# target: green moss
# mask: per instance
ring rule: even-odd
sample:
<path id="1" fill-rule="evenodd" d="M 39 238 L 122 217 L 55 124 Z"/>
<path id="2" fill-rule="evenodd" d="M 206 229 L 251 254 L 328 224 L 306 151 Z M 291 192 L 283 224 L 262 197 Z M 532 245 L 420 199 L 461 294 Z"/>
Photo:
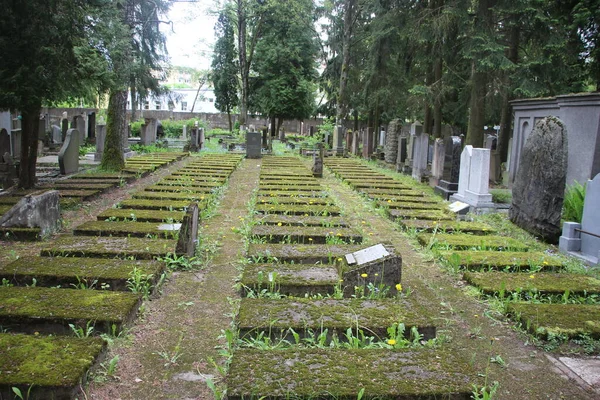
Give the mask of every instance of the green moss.
<path id="1" fill-rule="evenodd" d="M 588 335 L 595 338 L 600 337 L 600 306 L 594 305 L 566 304 L 543 304 L 513 303 L 509 305 L 509 313 L 519 320 L 528 330 L 537 335 L 542 337 L 546 337 L 550 335 L 566 335 L 569 337 L 575 337 L 581 335 Z"/>
<path id="2" fill-rule="evenodd" d="M 160 230 L 159 226 L 167 223 L 155 222 L 139 222 L 103 221 L 89 221 L 73 229 L 73 234 L 85 236 L 109 236 L 156 237 L 168 239 L 172 238 L 175 239 L 178 237 L 179 229 L 173 230 Z"/>
<path id="3" fill-rule="evenodd" d="M 126 283 L 131 271 L 135 268 L 145 275 L 152 275 L 157 278 L 164 269 L 164 264 L 156 261 L 125 260 L 88 258 L 50 257 L 43 258 L 32 256 L 20 258 L 7 265 L 0 266 L 0 280 L 4 278 L 16 285 L 22 285 L 31 284 L 35 277 L 37 286 L 55 286 L 70 287 L 83 281 L 89 284 L 97 280 L 95 288 L 99 288 L 104 284 L 109 284 L 111 290 L 127 290 Z"/>
<path id="4" fill-rule="evenodd" d="M 192 195 L 205 194 L 211 193 L 215 188 L 214 186 L 186 186 L 164 185 L 150 185 L 143 190 L 146 192 L 167 192 L 180 193 Z"/>
<path id="5" fill-rule="evenodd" d="M 313 295 L 320 294 L 322 295 L 333 294 L 334 288 L 339 282 L 339 276 L 336 268 L 331 265 L 315 264 L 311 265 L 295 264 L 258 264 L 250 263 L 245 266 L 241 280 L 242 286 L 242 295 L 245 296 L 247 291 L 246 287 L 251 289 L 257 292 L 268 287 L 268 277 L 270 273 L 276 273 L 275 278 L 276 288 L 281 294 L 302 297 L 306 295 Z"/>
<path id="6" fill-rule="evenodd" d="M 395 209 L 391 210 L 388 210 L 388 214 L 392 220 L 418 219 L 422 220 L 443 221 L 449 221 L 454 220 L 454 217 L 449 214 L 449 212 L 438 210 L 414 210 Z"/>
<path id="7" fill-rule="evenodd" d="M 571 294 L 596 294 L 600 293 L 600 280 L 589 276 L 576 274 L 558 273 L 518 273 L 496 272 L 465 272 L 464 279 L 470 284 L 479 288 L 484 292 L 489 294 L 496 293 L 503 289 L 506 293 L 520 291 L 533 291 L 544 294 L 561 294 L 568 290 Z"/>
<path id="8" fill-rule="evenodd" d="M 392 197 L 392 196 L 415 197 L 421 197 L 425 195 L 423 192 L 415 189 L 382 189 L 368 188 L 364 188 L 358 191 L 368 196 L 388 196 Z"/>
<path id="9" fill-rule="evenodd" d="M 61 198 L 66 197 L 75 197 L 84 199 L 88 199 L 95 196 L 100 194 L 102 192 L 99 190 L 87 190 L 81 189 L 83 190 L 73 189 L 59 189 L 59 194 Z"/>
<path id="10" fill-rule="evenodd" d="M 133 293 L 91 290 L 46 288 L 42 287 L 0 287 L 0 320 L 3 326 L 8 326 L 14 329 L 24 329 L 24 325 L 57 323 L 67 328 L 67 324 L 79 321 L 94 321 L 94 325 L 109 332 L 111 324 L 121 325 L 127 321 L 135 311 L 139 302 L 139 296 Z"/>
<path id="11" fill-rule="evenodd" d="M 40 255 L 45 256 L 97 257 L 102 258 L 125 258 L 132 257 L 136 259 L 142 259 L 151 260 L 175 252 L 176 240 L 118 237 L 85 237 L 63 236 L 50 244 L 42 248 Z"/>
<path id="12" fill-rule="evenodd" d="M 63 182 L 58 182 L 48 186 L 49 187 L 59 190 L 106 190 L 111 188 L 116 185 L 112 183 L 72 183 L 67 180 Z"/>
<path id="13" fill-rule="evenodd" d="M 193 178 L 190 180 L 185 181 L 177 180 L 163 180 L 158 182 L 153 186 L 161 186 L 171 188 L 187 188 L 192 189 L 198 187 L 204 187 L 213 188 L 222 186 L 224 182 L 222 181 L 204 181 L 198 180 L 198 181 Z"/>
<path id="14" fill-rule="evenodd" d="M 332 350 L 319 349 L 315 350 L 290 350 L 278 351 L 240 350 L 234 353 L 226 381 L 229 400 L 265 396 L 272 398 L 283 399 L 295 396 L 302 398 L 322 398 L 355 399 L 362 388 L 370 398 L 469 398 L 476 374 L 456 353 L 439 349 L 403 350 Z"/>
<path id="15" fill-rule="evenodd" d="M 135 174 L 132 174 L 120 172 L 115 173 L 93 172 L 83 172 L 85 173 L 80 173 L 72 176 L 72 179 L 92 180 L 99 179 L 124 179 L 128 181 L 134 180 L 136 178 Z"/>
<path id="16" fill-rule="evenodd" d="M 41 231 L 40 228 L 13 227 L 12 227 L 0 227 L 0 240 L 19 241 L 36 241 L 41 239 L 40 235 Z"/>
<path id="17" fill-rule="evenodd" d="M 422 245 L 427 246 L 434 242 L 436 247 L 446 247 L 459 250 L 464 249 L 490 250 L 517 251 L 523 252 L 528 250 L 528 246 L 519 241 L 509 237 L 492 235 L 480 236 L 465 234 L 456 234 L 438 233 L 434 234 L 426 233 L 422 233 L 417 236 L 418 240 Z"/>
<path id="18" fill-rule="evenodd" d="M 316 198 L 325 196 L 327 193 L 320 188 L 319 190 L 311 191 L 284 190 L 277 190 L 263 189 L 259 187 L 259 189 L 257 192 L 259 196 L 272 197 L 276 197 L 280 198 L 284 197 L 305 198 Z"/>
<path id="19" fill-rule="evenodd" d="M 470 270 L 477 270 L 486 268 L 499 269 L 506 269 L 515 271 L 532 269 L 551 270 L 561 269 L 564 263 L 557 257 L 546 254 L 542 252 L 512 252 L 484 251 L 441 251 L 441 257 L 448 262 L 457 264 Z"/>
<path id="20" fill-rule="evenodd" d="M 419 210 L 436 210 L 443 211 L 447 209 L 446 205 L 441 204 L 429 203 L 424 203 L 419 201 L 415 198 L 411 202 L 404 201 L 393 201 L 389 200 L 385 201 L 377 201 L 376 203 L 379 207 L 391 209 L 396 209 Z"/>
<path id="21" fill-rule="evenodd" d="M 188 193 L 157 192 L 147 191 L 143 191 L 135 193 L 132 197 L 135 199 L 141 199 L 164 200 L 176 200 L 180 201 L 184 200 L 189 201 L 196 201 L 203 200 L 212 193 L 209 189 L 206 192 Z"/>
<path id="22" fill-rule="evenodd" d="M 293 204 L 316 205 L 329 205 L 334 203 L 330 198 L 320 197 L 307 197 L 283 196 L 281 197 L 258 195 L 256 201 L 257 204 Z"/>
<path id="23" fill-rule="evenodd" d="M 400 225 L 407 229 L 414 229 L 431 233 L 435 230 L 447 233 L 455 232 L 470 233 L 476 235 L 484 235 L 496 233 L 496 230 L 488 224 L 474 222 L 456 221 L 443 221 L 411 220 L 404 220 L 399 221 Z"/>
<path id="24" fill-rule="evenodd" d="M 258 224 L 267 225 L 276 225 L 280 224 L 284 226 L 317 226 L 340 227 L 348 227 L 349 225 L 347 221 L 341 217 L 327 216 L 281 215 L 283 214 L 267 214 L 265 215 L 256 215 L 254 219 Z"/>
<path id="25" fill-rule="evenodd" d="M 348 243 L 362 243 L 363 239 L 362 235 L 350 228 L 333 228 L 316 226 L 304 227 L 297 226 L 257 225 L 252 230 L 252 237 L 257 238 L 272 243 L 288 242 L 293 243 L 320 244 L 325 244 L 329 240 L 336 240 Z"/>
<path id="26" fill-rule="evenodd" d="M 301 245 L 297 244 L 293 245 L 285 244 L 250 244 L 248 250 L 248 256 L 254 262 L 291 262 L 304 264 L 327 263 L 333 263 L 337 258 L 364 248 L 362 245 L 352 245 L 342 244 L 338 245 L 304 244 Z"/>
<path id="27" fill-rule="evenodd" d="M 318 192 L 323 190 L 320 185 L 314 184 L 316 185 L 296 185 L 288 184 L 290 185 L 272 184 L 262 184 L 259 186 L 259 190 L 264 191 L 289 191 L 287 190 L 296 191 L 311 191 Z"/>
<path id="28" fill-rule="evenodd" d="M 309 205 L 279 204 L 255 204 L 255 211 L 259 213 L 270 214 L 304 215 L 326 215 L 339 216 L 341 211 L 337 206 Z"/>
<path id="29" fill-rule="evenodd" d="M 33 393 L 37 392 L 45 398 L 52 398 L 52 391 L 62 388 L 72 389 L 79 384 L 87 371 L 104 348 L 104 341 L 99 338 L 73 338 L 50 336 L 36 336 L 17 334 L 2 334 L 0 336 L 0 348 L 4 350 L 0 354 L 0 387 L 18 387 L 22 385 L 34 385 Z"/>
<path id="30" fill-rule="evenodd" d="M 182 211 L 190 205 L 190 201 L 160 200 L 128 199 L 120 202 L 119 205 L 123 209 L 134 209 L 136 212 L 140 210 L 172 210 Z M 101 213 L 97 218 L 101 219 L 103 215 L 113 216 L 115 214 L 107 214 Z M 156 211 L 152 211 L 152 215 L 156 215 Z M 160 220 L 165 220 L 161 218 Z"/>

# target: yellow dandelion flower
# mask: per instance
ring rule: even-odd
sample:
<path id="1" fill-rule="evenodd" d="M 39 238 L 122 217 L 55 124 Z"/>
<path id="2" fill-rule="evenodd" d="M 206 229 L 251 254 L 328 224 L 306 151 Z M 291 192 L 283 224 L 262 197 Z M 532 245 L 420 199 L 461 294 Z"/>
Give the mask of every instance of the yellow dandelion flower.
<path id="1" fill-rule="evenodd" d="M 390 199 L 387 200 L 388 203 L 392 203 L 392 200 Z"/>
<path id="2" fill-rule="evenodd" d="M 545 265 L 548 265 L 548 262 L 547 261 L 543 261 L 544 266 Z"/>
<path id="3" fill-rule="evenodd" d="M 340 257 L 341 258 L 337 258 L 337 262 L 338 261 L 340 262 L 344 260 Z"/>
<path id="4" fill-rule="evenodd" d="M 402 292 L 402 285 L 399 283 L 398 282 L 395 286 L 396 290 L 400 292 L 401 290 Z"/>
<path id="5" fill-rule="evenodd" d="M 312 238 L 308 238 L 309 241 L 313 241 L 313 239 Z"/>
<path id="6" fill-rule="evenodd" d="M 388 339 L 387 342 L 388 344 L 392 346 L 396 345 L 397 341 L 396 343 L 396 340 L 392 339 Z"/>
<path id="7" fill-rule="evenodd" d="M 336 235 L 337 236 L 342 236 L 342 234 L 338 232 Z"/>
<path id="8" fill-rule="evenodd" d="M 535 275 L 533 274 L 529 276 L 530 279 L 534 279 L 535 277 Z"/>
<path id="9" fill-rule="evenodd" d="M 282 223 L 280 222 L 276 225 L 278 226 L 282 226 Z"/>
<path id="10" fill-rule="evenodd" d="M 366 221 L 361 221 L 362 224 L 366 224 Z"/>
<path id="11" fill-rule="evenodd" d="M 368 276 L 368 274 L 364 273 L 362 273 L 361 276 L 363 278 L 367 278 Z"/>

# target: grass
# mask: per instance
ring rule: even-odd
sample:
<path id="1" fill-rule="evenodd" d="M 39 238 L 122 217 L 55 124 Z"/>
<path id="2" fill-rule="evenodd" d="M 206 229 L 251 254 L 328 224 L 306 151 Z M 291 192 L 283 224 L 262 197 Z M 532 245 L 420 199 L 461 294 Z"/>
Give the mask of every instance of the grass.
<path id="1" fill-rule="evenodd" d="M 567 187 L 565 193 L 563 208 L 562 219 L 565 221 L 576 222 L 581 223 L 582 219 L 586 192 L 586 185 L 582 185 L 575 180 L 574 184 Z"/>
<path id="2" fill-rule="evenodd" d="M 512 194 L 511 190 L 507 189 L 492 189 L 491 188 L 490 193 L 492 196 L 492 200 L 494 203 L 509 204 L 512 202 Z"/>

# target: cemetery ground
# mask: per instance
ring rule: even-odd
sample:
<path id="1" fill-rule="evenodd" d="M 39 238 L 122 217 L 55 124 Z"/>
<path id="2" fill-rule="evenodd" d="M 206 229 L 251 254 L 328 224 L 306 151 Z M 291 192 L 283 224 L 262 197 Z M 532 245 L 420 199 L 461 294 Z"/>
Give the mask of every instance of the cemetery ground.
<path id="1" fill-rule="evenodd" d="M 364 398 L 468 398 L 475 392 L 498 384 L 494 399 L 599 399 L 598 389 L 579 377 L 558 359 L 598 354 L 597 326 L 585 324 L 561 331 L 544 330 L 545 324 L 523 310 L 518 324 L 509 308 L 517 302 L 548 303 L 547 296 L 559 303 L 586 297 L 592 313 L 599 288 L 590 274 L 572 276 L 574 284 L 566 289 L 552 280 L 550 268 L 581 272 L 577 264 L 551 254 L 555 249 L 540 243 L 499 216 L 476 217 L 476 222 L 455 224 L 431 189 L 399 175 L 357 159 L 326 159 L 323 179 L 310 177 L 310 160 L 288 156 L 240 160 L 216 195 L 219 200 L 207 207 L 201 216 L 198 248 L 194 259 L 170 256 L 167 261 L 172 268 L 161 287 L 142 303 L 136 317 L 127 323 L 121 333 L 101 336 L 109 343 L 87 375 L 78 399 L 212 399 L 227 388 L 230 398 L 255 398 L 271 395 L 275 398 L 357 398 L 363 393 Z M 185 168 L 208 154 L 182 160 L 64 212 L 63 234 L 37 242 L 1 242 L 0 266 L 40 254 L 79 226 L 98 220 L 97 215 L 114 210 L 113 205 L 150 190 L 154 197 L 162 183 L 193 167 Z M 401 293 L 376 294 L 384 287 L 367 286 L 378 272 L 360 272 L 359 292 L 342 297 L 338 273 L 344 254 L 382 242 L 402 258 Z M 290 314 L 306 315 L 312 303 L 324 309 L 332 302 L 353 310 L 351 318 L 331 307 L 332 318 L 311 326 L 308 316 L 300 323 L 274 317 L 278 303 L 290 308 Z M 339 330 L 340 349 L 327 348 L 334 335 L 320 338 L 328 343 L 318 349 L 307 345 L 310 335 L 296 339 L 285 327 L 303 328 Z M 406 323 L 406 348 L 398 348 L 404 336 L 387 337 L 394 322 Z M 463 237 L 469 232 L 478 238 L 474 246 Z M 258 317 L 246 319 L 256 303 Z M 300 264 L 300 257 L 314 258 L 307 264 Z M 45 334 L 34 330 L 28 333 L 36 338 Z M 183 192 L 168 199 L 174 205 Z M 499 247 L 515 250 L 509 257 Z M 357 346 L 344 345 L 344 335 Z M 281 298 L 287 293 L 304 299 Z M 299 276 L 315 278 L 295 283 Z M 341 325 L 326 326 L 337 318 Z M 506 256 L 510 261 L 489 261 Z M 237 337 L 236 329 L 247 329 Z M 477 265 L 488 266 L 475 272 Z"/>

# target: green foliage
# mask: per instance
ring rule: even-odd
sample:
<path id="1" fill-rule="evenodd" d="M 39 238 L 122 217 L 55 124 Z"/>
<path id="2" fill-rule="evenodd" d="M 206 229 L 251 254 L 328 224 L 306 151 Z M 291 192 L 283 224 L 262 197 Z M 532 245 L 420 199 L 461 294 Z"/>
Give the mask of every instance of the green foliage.
<path id="1" fill-rule="evenodd" d="M 573 185 L 568 186 L 565 193 L 563 205 L 562 219 L 565 221 L 576 222 L 581 223 L 586 192 L 586 185 L 581 185 L 579 182 L 575 181 Z"/>
<path id="2" fill-rule="evenodd" d="M 237 76 L 238 66 L 236 60 L 236 56 L 234 38 L 234 31 L 232 22 L 226 13 L 222 11 L 215 26 L 215 35 L 217 38 L 214 49 L 212 64 L 212 79 L 215 96 L 215 107 L 220 111 L 229 113 L 238 104 L 237 87 Z"/>
<path id="3" fill-rule="evenodd" d="M 492 202 L 497 203 L 510 204 L 512 200 L 512 193 L 510 190 L 506 189 L 492 189 L 491 188 L 490 193 L 492 196 Z"/>

